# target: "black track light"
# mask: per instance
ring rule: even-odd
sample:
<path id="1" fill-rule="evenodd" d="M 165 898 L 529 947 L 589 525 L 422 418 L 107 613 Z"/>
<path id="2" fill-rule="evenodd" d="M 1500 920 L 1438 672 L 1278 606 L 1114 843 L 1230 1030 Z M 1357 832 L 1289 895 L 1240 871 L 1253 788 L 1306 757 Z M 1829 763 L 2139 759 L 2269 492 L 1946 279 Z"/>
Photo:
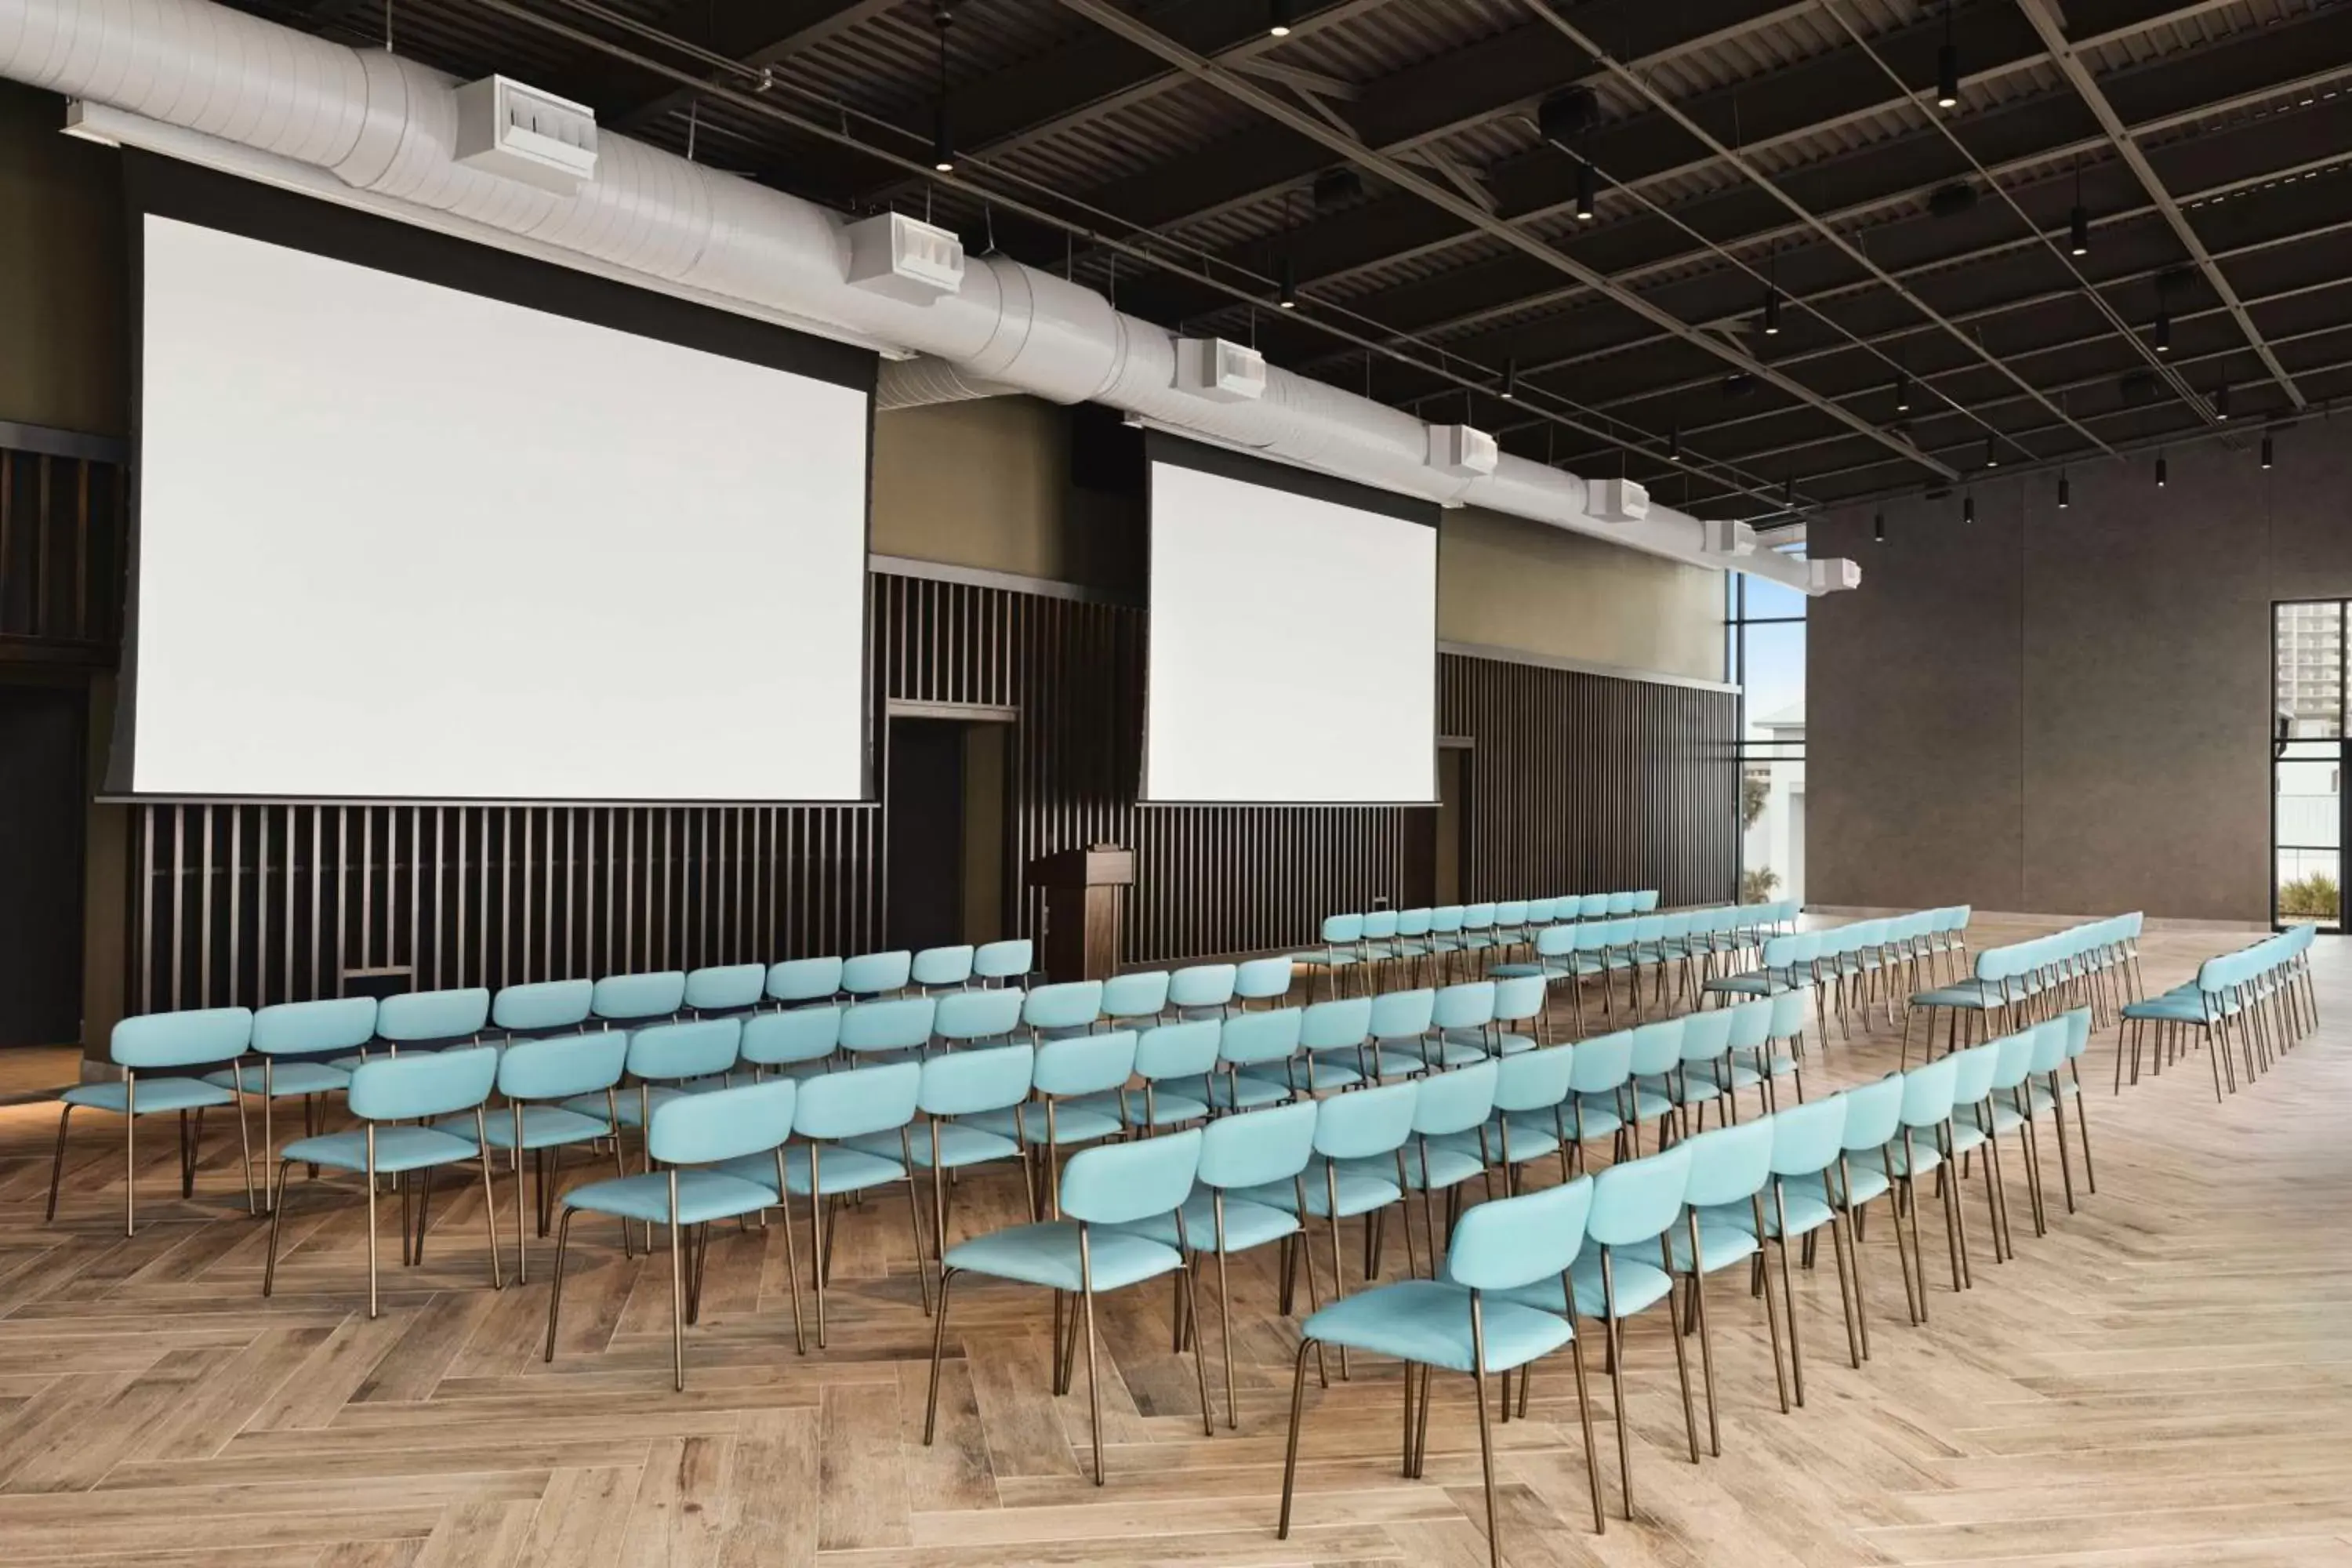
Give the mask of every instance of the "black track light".
<path id="1" fill-rule="evenodd" d="M 2086 207 L 2077 204 L 2072 209 L 2070 216 L 2070 255 L 2077 258 L 2088 254 L 2089 224 Z"/>
<path id="2" fill-rule="evenodd" d="M 1911 405 L 1911 389 L 1910 379 L 1906 374 L 1897 375 L 1894 389 L 1894 406 L 1898 413 L 1909 412 Z"/>
<path id="3" fill-rule="evenodd" d="M 1874 521 L 1874 542 L 1884 543 L 1885 536 L 1885 521 L 1883 510 L 1875 514 Z"/>
<path id="4" fill-rule="evenodd" d="M 1945 0 L 1946 37 L 1937 52 L 1937 105 L 1947 110 L 1956 107 L 1958 101 L 1958 56 L 1952 32 L 1952 14 L 1950 0 Z"/>
<path id="5" fill-rule="evenodd" d="M 1269 0 L 1267 10 L 1267 35 L 1277 38 L 1286 37 L 1290 34 L 1292 7 L 1288 0 Z"/>
<path id="6" fill-rule="evenodd" d="M 2169 353 L 2171 346 L 2170 323 L 2168 310 L 2159 310 L 2155 324 L 2154 336 L 2154 347 L 2158 353 Z"/>
<path id="7" fill-rule="evenodd" d="M 1973 523 L 1975 520 L 1975 508 L 1972 491 L 1965 494 L 1963 499 L 1962 520 L 1964 523 Z"/>
<path id="8" fill-rule="evenodd" d="M 2273 467 L 2273 447 L 2272 435 L 2266 431 L 2262 439 L 2260 453 L 2260 467 L 2266 471 Z"/>
<path id="9" fill-rule="evenodd" d="M 1286 255 L 1279 262 L 1277 305 L 1282 310 L 1296 310 L 1297 303 L 1295 262 Z"/>
<path id="10" fill-rule="evenodd" d="M 1516 400 L 1517 389 L 1518 373 L 1516 358 L 1510 358 L 1506 361 L 1500 395 L 1504 400 Z"/>
<path id="11" fill-rule="evenodd" d="M 2071 500 L 2071 491 L 2069 477 L 2063 468 L 2058 479 L 2057 495 L 2057 506 L 2059 510 L 2068 510 Z"/>
<path id="12" fill-rule="evenodd" d="M 2160 451 L 2155 462 L 2155 482 L 2158 488 L 2161 489 L 2166 487 L 2168 480 L 2168 464 L 2165 457 Z"/>
<path id="13" fill-rule="evenodd" d="M 1597 173 L 1593 164 L 1587 161 L 1580 160 L 1578 165 L 1575 215 L 1580 221 L 1591 221 L 1596 216 Z"/>
<path id="14" fill-rule="evenodd" d="M 2226 422 L 2231 418 L 2229 384 L 2225 382 L 2218 386 L 2213 400 L 2213 410 L 2217 420 Z"/>
<path id="15" fill-rule="evenodd" d="M 1989 433 L 1985 444 L 1985 467 L 1989 468 L 2000 467 L 2000 460 L 1995 436 Z"/>

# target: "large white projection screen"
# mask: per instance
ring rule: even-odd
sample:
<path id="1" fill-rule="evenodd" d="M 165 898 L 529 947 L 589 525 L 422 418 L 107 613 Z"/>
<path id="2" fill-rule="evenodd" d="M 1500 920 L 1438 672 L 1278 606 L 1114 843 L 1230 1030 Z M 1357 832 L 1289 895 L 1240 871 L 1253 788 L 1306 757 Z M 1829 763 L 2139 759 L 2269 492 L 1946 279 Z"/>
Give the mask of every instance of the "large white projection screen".
<path id="1" fill-rule="evenodd" d="M 1148 801 L 1277 804 L 1427 804 L 1434 795 L 1437 528 L 1155 458 L 1150 464 L 1150 568 L 1145 787 Z"/>
<path id="2" fill-rule="evenodd" d="M 145 219 L 131 790 L 146 794 L 552 800 L 856 800 L 864 791 L 863 666 L 868 400 L 863 392 L 148 214 Z"/>

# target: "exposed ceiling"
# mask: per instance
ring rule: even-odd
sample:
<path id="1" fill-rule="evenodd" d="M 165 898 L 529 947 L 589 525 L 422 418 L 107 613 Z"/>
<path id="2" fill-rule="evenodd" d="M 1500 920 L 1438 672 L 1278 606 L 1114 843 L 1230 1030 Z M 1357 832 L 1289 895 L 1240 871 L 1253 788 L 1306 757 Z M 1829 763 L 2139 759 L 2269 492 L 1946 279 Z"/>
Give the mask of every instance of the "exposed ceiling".
<path id="1" fill-rule="evenodd" d="M 943 68 L 934 0 L 233 0 L 247 9 L 358 43 L 383 43 L 466 78 L 499 70 L 593 105 L 602 124 L 845 209 L 899 205 L 1039 266 L 1066 268 L 1139 316 L 1255 342 L 1272 359 L 1419 412 L 1499 431 L 1508 450 L 1588 474 L 1628 473 L 1686 510 L 1768 521 L 1759 492 L 1811 507 L 1943 485 L 1987 467 L 2086 459 L 2191 437 L 2231 438 L 2352 392 L 2352 0 L 1975 0 L 1944 8 L 1887 0 L 953 0 L 943 37 L 951 177 L 929 181 Z M 1940 47 L 1957 51 L 1958 104 L 1937 107 Z M 2087 254 L 2070 257 L 2070 215 L 2079 200 L 2089 225 Z M 1592 164 L 1593 216 L 1578 217 L 1580 162 Z"/>

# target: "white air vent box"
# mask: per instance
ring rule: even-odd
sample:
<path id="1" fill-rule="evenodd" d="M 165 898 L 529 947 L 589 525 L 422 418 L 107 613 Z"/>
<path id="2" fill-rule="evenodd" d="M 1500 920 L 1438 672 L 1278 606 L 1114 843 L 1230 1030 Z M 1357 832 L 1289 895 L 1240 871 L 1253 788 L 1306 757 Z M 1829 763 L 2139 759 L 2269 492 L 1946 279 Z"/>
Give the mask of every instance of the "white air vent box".
<path id="1" fill-rule="evenodd" d="M 1640 522 L 1647 518 L 1649 511 L 1649 496 L 1645 487 L 1635 481 L 1621 478 L 1589 481 L 1587 513 L 1602 521 L 1622 523 Z"/>
<path id="2" fill-rule="evenodd" d="M 1428 459 L 1430 467 L 1458 478 L 1473 478 L 1493 474 L 1497 467 L 1499 451 L 1494 436 L 1465 425 L 1431 426 L 1428 430 Z"/>
<path id="3" fill-rule="evenodd" d="M 1264 356 L 1253 348 L 1219 338 L 1185 338 L 1178 341 L 1174 387 L 1211 402 L 1227 403 L 1258 400 L 1266 385 Z"/>
<path id="4" fill-rule="evenodd" d="M 958 293 L 966 264 L 961 242 L 955 233 L 892 211 L 847 226 L 852 249 L 849 281 L 861 288 L 913 304 L 927 304 L 940 296 Z"/>
<path id="5" fill-rule="evenodd" d="M 1708 556 L 1744 557 L 1753 554 L 1758 545 L 1754 530 L 1748 524 L 1730 520 L 1703 520 L 1704 551 Z"/>
<path id="6" fill-rule="evenodd" d="M 1861 567 L 1853 560 L 1841 558 L 1812 559 L 1810 563 L 1810 591 L 1816 594 L 1853 590 L 1859 587 L 1862 578 Z"/>
<path id="7" fill-rule="evenodd" d="M 597 129 L 592 109 L 500 76 L 491 76 L 457 88 L 458 123 L 455 151 L 456 163 L 568 197 L 593 178 L 597 156 Z"/>

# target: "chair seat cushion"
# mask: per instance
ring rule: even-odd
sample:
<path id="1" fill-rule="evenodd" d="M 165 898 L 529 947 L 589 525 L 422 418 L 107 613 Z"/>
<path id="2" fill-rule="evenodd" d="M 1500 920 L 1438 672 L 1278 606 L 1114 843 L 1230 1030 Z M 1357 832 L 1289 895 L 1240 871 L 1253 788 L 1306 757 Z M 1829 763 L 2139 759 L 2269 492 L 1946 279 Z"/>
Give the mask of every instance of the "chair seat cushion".
<path id="1" fill-rule="evenodd" d="M 1061 1102 L 1053 1107 L 1050 1139 L 1046 1107 L 1032 1102 L 1020 1107 L 1017 1126 L 1025 1129 L 1025 1141 L 1032 1145 L 1066 1145 L 1116 1136 L 1126 1130 L 1116 1115 L 1076 1102 Z M 1016 1136 L 1015 1108 L 1005 1108 L 957 1118 L 960 1122 L 1008 1138 Z"/>
<path id="2" fill-rule="evenodd" d="M 535 1149 L 576 1143 L 610 1135 L 614 1130 L 600 1109 L 593 1116 L 562 1105 L 529 1104 L 522 1107 L 522 1135 L 518 1144 L 512 1108 L 494 1108 L 484 1112 L 484 1134 L 489 1146 L 500 1149 Z M 439 1129 L 470 1139 L 475 1130 L 471 1114 L 436 1122 Z"/>
<path id="3" fill-rule="evenodd" d="M 275 1099 L 341 1092 L 349 1088 L 350 1071 L 324 1062 L 286 1061 L 266 1068 L 260 1063 L 250 1063 L 205 1075 L 205 1081 L 221 1088 L 241 1089 L 244 1093 L 259 1096 L 266 1090 Z"/>
<path id="4" fill-rule="evenodd" d="M 1338 1213 L 1341 1218 L 1361 1215 L 1399 1201 L 1402 1192 L 1394 1176 L 1392 1157 L 1385 1176 L 1365 1168 L 1370 1163 L 1343 1163 L 1337 1169 Z M 1291 1212 L 1296 1211 L 1297 1193 L 1292 1182 L 1281 1181 L 1255 1187 L 1235 1189 L 1227 1195 Z M 1331 1213 L 1330 1192 L 1323 1168 L 1319 1163 L 1307 1170 L 1303 1179 L 1309 1215 L 1328 1218 Z"/>
<path id="5" fill-rule="evenodd" d="M 944 1261 L 947 1268 L 1075 1292 L 1082 1288 L 1078 1225 L 1068 1220 L 1013 1226 L 961 1243 L 947 1250 Z M 1095 1226 L 1088 1234 L 1087 1273 L 1096 1290 L 1118 1289 L 1181 1268 L 1182 1258 L 1171 1247 L 1128 1229 Z"/>
<path id="6" fill-rule="evenodd" d="M 1470 1291 L 1452 1283 L 1415 1279 L 1381 1286 L 1341 1300 L 1312 1314 L 1300 1329 L 1304 1338 L 1457 1372 L 1469 1372 L 1474 1365 Z M 1566 1318 L 1490 1293 L 1481 1304 L 1485 1371 L 1492 1373 L 1521 1366 L 1570 1342 L 1574 1331 Z"/>
<path id="7" fill-rule="evenodd" d="M 434 1128 L 379 1123 L 375 1128 L 375 1169 L 380 1173 L 396 1173 L 472 1160 L 481 1152 L 467 1130 L 464 1134 Z M 368 1167 L 365 1130 L 350 1130 L 294 1141 L 279 1152 L 284 1163 L 305 1163 L 353 1172 L 364 1172 Z"/>
<path id="8" fill-rule="evenodd" d="M 771 1159 L 765 1184 L 717 1170 L 687 1169 L 677 1172 L 679 1224 L 688 1226 L 750 1214 L 777 1205 Z M 562 1203 L 568 1207 L 614 1215 L 623 1218 L 666 1224 L 669 1218 L 669 1172 L 656 1172 L 588 1184 L 563 1193 Z"/>
<path id="9" fill-rule="evenodd" d="M 140 1078 L 136 1080 L 136 1109 L 141 1114 L 232 1104 L 233 1097 L 227 1089 L 200 1079 L 170 1077 Z M 58 1096 L 64 1104 L 122 1113 L 127 1099 L 125 1082 L 118 1080 L 75 1085 Z"/>
<path id="10" fill-rule="evenodd" d="M 1223 1205 L 1225 1249 L 1230 1255 L 1298 1233 L 1301 1224 L 1293 1213 L 1267 1205 L 1228 1196 Z M 1217 1240 L 1216 1215 L 1213 1194 L 1197 1188 L 1182 1206 L 1183 1241 L 1194 1251 L 1213 1252 Z M 1173 1212 L 1116 1227 L 1174 1247 L 1179 1246 L 1177 1217 Z"/>

